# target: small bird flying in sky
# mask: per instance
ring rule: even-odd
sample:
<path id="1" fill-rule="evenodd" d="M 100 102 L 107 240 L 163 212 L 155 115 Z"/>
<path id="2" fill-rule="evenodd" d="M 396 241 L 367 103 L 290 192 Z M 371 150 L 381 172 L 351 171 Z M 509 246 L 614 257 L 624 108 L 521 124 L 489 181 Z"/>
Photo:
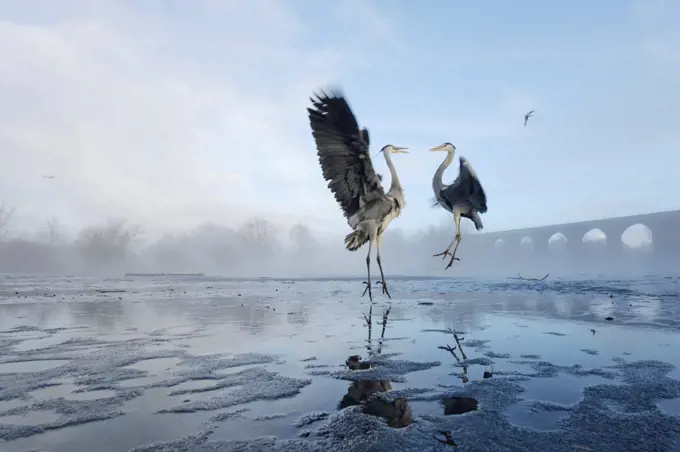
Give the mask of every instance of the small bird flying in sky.
<path id="1" fill-rule="evenodd" d="M 57 176 L 51 175 L 44 175 L 41 177 L 48 179 L 53 179 Z"/>
<path id="2" fill-rule="evenodd" d="M 535 110 L 532 110 L 525 114 L 524 119 L 524 127 L 526 127 L 528 121 L 530 117 L 531 117 Z"/>

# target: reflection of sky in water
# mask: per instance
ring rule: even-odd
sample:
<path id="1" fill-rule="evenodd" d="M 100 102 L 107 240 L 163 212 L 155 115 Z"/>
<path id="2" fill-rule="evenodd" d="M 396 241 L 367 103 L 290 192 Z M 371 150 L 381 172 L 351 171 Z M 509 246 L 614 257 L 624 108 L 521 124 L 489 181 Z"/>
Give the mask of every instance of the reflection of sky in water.
<path id="1" fill-rule="evenodd" d="M 637 318 L 642 321 L 651 322 L 659 316 L 661 308 L 661 304 L 660 300 L 653 298 L 648 298 L 641 300 L 632 300 L 631 303 L 632 307 L 631 310 L 635 316 Z"/>
<path id="2" fill-rule="evenodd" d="M 554 306 L 556 311 L 562 316 L 567 316 L 571 315 L 571 311 L 572 305 L 571 301 L 563 297 L 554 297 Z"/>
<path id="3" fill-rule="evenodd" d="M 405 382 L 392 382 L 392 389 L 432 388 L 438 385 L 462 385 L 459 376 L 464 370 L 471 381 L 480 380 L 485 369 L 492 369 L 497 375 L 535 372 L 529 362 L 543 360 L 558 366 L 581 365 L 583 370 L 613 366 L 612 357 L 633 360 L 657 360 L 680 365 L 680 356 L 672 352 L 678 344 L 678 333 L 671 328 L 653 328 L 660 320 L 678 318 L 678 301 L 661 296 L 620 295 L 618 286 L 605 289 L 580 289 L 581 295 L 568 295 L 558 283 L 501 289 L 481 282 L 431 281 L 394 281 L 392 291 L 396 294 L 382 340 L 380 322 L 388 305 L 382 301 L 373 305 L 371 344 L 364 318 L 370 308 L 366 300 L 359 297 L 362 288 L 358 281 L 275 283 L 222 282 L 174 283 L 175 295 L 154 286 L 153 291 L 135 287 L 139 293 L 113 297 L 79 297 L 78 301 L 12 304 L 10 299 L 0 303 L 0 340 L 26 339 L 7 348 L 16 355 L 71 339 L 96 338 L 102 341 L 122 341 L 137 338 L 168 340 L 143 345 L 145 351 L 182 350 L 193 355 L 255 352 L 277 355 L 283 360 L 264 365 L 269 370 L 288 377 L 313 380 L 295 397 L 248 403 L 249 411 L 217 426 L 215 438 L 245 439 L 268 434 L 294 438 L 299 433 L 291 423 L 299 416 L 314 411 L 334 411 L 351 383 L 322 373 L 340 370 L 348 355 L 368 356 L 368 347 L 383 354 L 399 353 L 394 359 L 418 362 L 441 361 L 441 366 L 404 374 Z M 210 387 L 215 381 L 193 380 L 168 388 L 144 389 L 144 395 L 124 403 L 125 416 L 97 423 L 79 425 L 13 441 L 7 452 L 56 443 L 55 450 L 64 450 L 72 442 L 74 450 L 86 450 L 101 438 L 134 429 L 136 433 L 115 440 L 122 450 L 157 440 L 167 440 L 200 431 L 205 420 L 218 413 L 212 411 L 189 414 L 152 414 L 160 410 L 240 390 L 236 387 L 170 396 L 170 392 Z M 531 408 L 527 401 L 533 399 L 568 405 L 579 401 L 584 387 L 613 382 L 597 375 L 576 376 L 561 370 L 556 377 L 535 377 L 519 383 L 524 389 L 522 400 L 508 408 L 507 415 L 515 425 L 543 430 L 555 429 L 564 412 L 552 411 L 549 415 Z M 163 356 L 120 367 L 147 374 L 118 382 L 122 389 L 158 382 L 173 375 L 183 359 Z M 111 391 L 73 393 L 79 386 L 66 377 L 59 386 L 34 390 L 28 396 L 37 399 L 64 398 L 89 402 L 98 397 L 111 397 Z M 474 364 L 461 368 L 451 354 L 436 347 L 456 344 L 451 334 L 435 331 L 449 328 L 463 332 L 462 347 L 468 359 L 490 358 L 492 365 Z M 63 365 L 66 361 L 43 361 L 0 363 L 0 372 L 34 372 Z M 68 325 L 86 327 L 62 332 L 7 331 L 18 325 L 35 325 L 43 330 Z M 414 415 L 442 412 L 437 401 L 414 401 Z M 228 375 L 263 366 L 254 364 L 217 370 L 217 375 Z M 78 354 L 106 348 L 101 344 L 77 348 Z M 661 410 L 678 410 L 674 400 L 660 402 Z M 16 407 L 15 402 L 0 401 L 0 412 Z M 472 341 L 488 341 L 485 346 L 466 346 Z M 252 420 L 275 413 L 282 414 L 269 420 Z M 653 284 L 636 283 L 648 293 Z M 414 293 L 400 292 L 400 286 L 412 288 Z M 520 355 L 540 355 L 539 359 L 524 359 Z M 432 301 L 432 306 L 417 305 L 418 301 Z M 625 283 L 625 290 L 633 291 L 634 284 Z M 25 423 L 46 421 L 33 417 Z M 680 378 L 677 368 L 669 376 Z M 242 409 L 241 404 L 222 411 Z M 611 323 L 602 319 L 607 316 L 615 317 Z M 589 355 L 581 350 L 597 351 Z"/>

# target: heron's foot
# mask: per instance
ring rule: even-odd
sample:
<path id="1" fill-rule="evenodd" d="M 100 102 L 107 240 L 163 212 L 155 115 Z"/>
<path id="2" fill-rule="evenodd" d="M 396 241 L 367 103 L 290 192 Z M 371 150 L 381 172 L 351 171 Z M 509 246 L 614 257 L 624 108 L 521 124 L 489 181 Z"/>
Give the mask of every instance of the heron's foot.
<path id="1" fill-rule="evenodd" d="M 364 281 L 361 283 L 367 286 L 362 294 L 362 297 L 365 296 L 368 291 L 369 298 L 371 302 L 372 300 L 371 283 L 368 281 Z"/>
<path id="2" fill-rule="evenodd" d="M 443 260 L 444 259 L 448 256 L 452 256 L 451 252 L 450 254 L 450 249 L 446 249 L 446 250 L 440 253 L 436 254 L 433 255 L 433 257 L 443 256 Z"/>
<path id="3" fill-rule="evenodd" d="M 384 279 L 383 281 L 379 281 L 376 283 L 382 285 L 382 290 L 383 294 L 386 294 L 391 301 L 391 296 L 387 288 L 387 284 Z"/>
<path id="4" fill-rule="evenodd" d="M 455 257 L 455 254 L 453 254 L 452 253 L 451 258 L 448 264 L 445 268 L 445 270 L 451 267 L 452 266 L 454 261 L 460 261 L 460 258 Z"/>

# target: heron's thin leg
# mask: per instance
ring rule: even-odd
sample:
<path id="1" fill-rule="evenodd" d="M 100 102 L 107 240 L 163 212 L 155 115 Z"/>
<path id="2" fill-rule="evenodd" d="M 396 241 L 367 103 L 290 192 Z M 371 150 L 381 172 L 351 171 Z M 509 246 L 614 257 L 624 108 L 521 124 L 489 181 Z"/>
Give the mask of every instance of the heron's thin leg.
<path id="1" fill-rule="evenodd" d="M 447 269 L 452 266 L 454 261 L 460 261 L 460 258 L 456 257 L 455 255 L 461 241 L 461 236 L 457 234 L 456 240 L 456 244 L 454 248 L 453 253 L 451 253 L 451 258 L 448 264 L 445 269 Z"/>
<path id="2" fill-rule="evenodd" d="M 369 244 L 367 256 L 366 255 L 367 275 L 366 288 L 363 293 L 362 298 L 368 291 L 370 301 L 372 302 L 371 280 L 370 273 L 370 257 L 374 239 L 371 237 L 369 240 Z"/>
<path id="3" fill-rule="evenodd" d="M 377 236 L 377 258 L 376 258 L 379 268 L 381 276 L 381 281 L 383 293 L 387 295 L 389 299 L 391 299 L 391 295 L 389 293 L 385 279 L 381 263 L 380 251 L 381 241 L 381 234 Z"/>
<path id="4" fill-rule="evenodd" d="M 433 257 L 444 256 L 444 260 L 446 257 L 451 255 L 450 250 L 456 241 L 456 237 L 455 235 L 453 239 L 451 242 L 448 246 L 443 252 L 436 254 L 433 255 Z M 456 216 L 455 212 L 453 216 L 454 222 L 454 227 L 456 227 Z M 459 229 L 457 227 L 456 229 L 456 233 L 457 233 Z"/>
<path id="5" fill-rule="evenodd" d="M 461 216 L 459 212 L 455 211 L 454 214 L 454 219 L 456 231 L 456 236 L 455 234 L 454 240 L 456 244 L 452 254 L 451 252 L 451 259 L 449 263 L 445 269 L 447 269 L 453 265 L 454 260 L 461 260 L 455 256 L 456 252 L 459 246 L 461 241 L 460 226 L 460 222 Z"/>

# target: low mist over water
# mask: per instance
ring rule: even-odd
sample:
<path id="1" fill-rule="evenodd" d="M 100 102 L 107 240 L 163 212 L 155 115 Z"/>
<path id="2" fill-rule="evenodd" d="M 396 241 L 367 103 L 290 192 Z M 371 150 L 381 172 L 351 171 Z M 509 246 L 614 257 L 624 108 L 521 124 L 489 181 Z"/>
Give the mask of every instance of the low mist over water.
<path id="1" fill-rule="evenodd" d="M 0 273 L 83 275 L 118 275 L 133 272 L 168 273 L 201 273 L 234 277 L 278 276 L 283 277 L 341 276 L 365 276 L 367 245 L 355 252 L 344 250 L 344 234 L 321 233 L 304 224 L 285 227 L 268 220 L 255 218 L 232 228 L 210 223 L 185 232 L 154 237 L 145 232 L 144 226 L 121 220 L 109 220 L 83 228 L 74 234 L 69 234 L 57 219 L 51 219 L 36 231 L 24 231 L 12 228 L 12 209 L 0 206 Z M 556 233 L 545 245 L 524 240 L 514 246 L 499 239 L 494 242 L 486 238 L 488 234 L 476 232 L 470 223 L 463 221 L 462 242 L 458 255 L 462 260 L 445 272 L 446 261 L 431 256 L 443 250 L 452 239 L 454 230 L 445 217 L 440 226 L 429 226 L 416 231 L 406 232 L 394 226 L 383 234 L 381 253 L 386 275 L 504 277 L 522 275 L 526 277 L 541 277 L 548 273 L 553 276 L 642 275 L 649 273 L 672 274 L 680 269 L 678 261 L 658 257 L 644 229 L 639 237 L 626 238 L 612 237 L 599 241 L 586 234 L 579 249 L 591 252 L 575 256 L 573 246 Z M 626 252 L 619 255 L 603 252 L 613 247 Z M 373 270 L 378 269 L 373 259 Z"/>

